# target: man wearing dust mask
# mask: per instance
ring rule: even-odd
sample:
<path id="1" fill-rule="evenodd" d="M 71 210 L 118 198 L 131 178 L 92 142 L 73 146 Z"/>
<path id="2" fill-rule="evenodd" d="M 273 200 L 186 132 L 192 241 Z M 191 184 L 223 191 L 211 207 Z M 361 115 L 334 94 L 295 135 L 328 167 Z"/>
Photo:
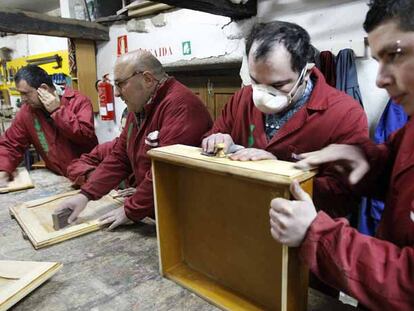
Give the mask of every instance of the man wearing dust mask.
<path id="1" fill-rule="evenodd" d="M 329 86 L 320 71 L 310 62 L 311 46 L 309 34 L 299 25 L 278 21 L 265 24 L 256 24 L 246 39 L 246 54 L 248 58 L 248 67 L 252 85 L 244 87 L 229 100 L 210 131 L 205 136 L 202 145 L 205 152 L 213 152 L 217 143 L 224 143 L 226 153 L 232 153 L 229 158 L 240 161 L 272 159 L 295 161 L 295 154 L 317 150 L 333 143 L 342 143 L 353 144 L 368 136 L 367 118 L 361 106 L 352 98 L 344 93 Z M 317 206 L 334 217 L 347 215 L 358 206 L 358 197 L 350 195 L 346 180 L 340 180 L 332 167 L 327 166 L 320 170 L 314 184 L 314 196 Z"/>

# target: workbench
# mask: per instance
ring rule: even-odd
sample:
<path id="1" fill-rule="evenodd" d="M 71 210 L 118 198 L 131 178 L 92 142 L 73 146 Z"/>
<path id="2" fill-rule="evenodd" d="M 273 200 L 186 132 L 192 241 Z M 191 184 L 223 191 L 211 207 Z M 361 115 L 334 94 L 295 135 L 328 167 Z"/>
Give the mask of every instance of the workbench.
<path id="1" fill-rule="evenodd" d="M 90 310 L 108 311 L 117 310 L 219 310 L 212 305 L 173 282 L 161 277 L 159 272 L 157 242 L 155 225 L 149 221 L 119 228 L 112 232 L 102 230 L 36 251 L 29 241 L 23 239 L 20 227 L 9 215 L 9 207 L 19 203 L 72 190 L 70 183 L 66 178 L 56 175 L 45 169 L 38 169 L 30 172 L 35 185 L 34 189 L 0 195 L 0 260 L 54 261 L 63 263 L 63 268 L 48 281 L 14 306 L 11 310 L 28 310 L 32 311 Z M 338 311 L 355 309 L 317 291 L 309 288 L 308 310 L 333 310 Z"/>

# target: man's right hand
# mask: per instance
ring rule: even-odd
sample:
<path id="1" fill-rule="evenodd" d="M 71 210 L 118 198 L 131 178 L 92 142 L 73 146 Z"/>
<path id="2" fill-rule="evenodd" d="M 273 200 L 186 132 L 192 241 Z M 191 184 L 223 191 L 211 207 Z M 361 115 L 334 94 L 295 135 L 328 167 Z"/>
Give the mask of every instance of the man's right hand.
<path id="1" fill-rule="evenodd" d="M 8 183 L 9 183 L 10 178 L 8 173 L 3 171 L 0 171 L 0 188 L 7 187 Z"/>
<path id="2" fill-rule="evenodd" d="M 302 160 L 295 163 L 295 167 L 302 169 L 307 169 L 327 163 L 334 163 L 336 169 L 341 172 L 349 174 L 349 181 L 351 185 L 358 183 L 370 169 L 370 166 L 361 148 L 354 145 L 336 144 L 332 144 L 318 151 L 300 154 L 298 157 Z"/>
<path id="3" fill-rule="evenodd" d="M 202 150 L 207 153 L 211 153 L 215 152 L 215 148 L 216 144 L 220 143 L 224 143 L 224 153 L 228 153 L 229 148 L 234 144 L 232 137 L 229 134 L 217 133 L 209 136 L 203 139 L 202 144 Z"/>
<path id="4" fill-rule="evenodd" d="M 68 224 L 72 223 L 76 220 L 78 216 L 85 208 L 89 200 L 85 195 L 82 194 L 78 194 L 74 196 L 64 200 L 64 201 L 60 203 L 58 207 L 56 208 L 55 212 L 58 212 L 63 210 L 68 209 L 72 210 L 72 212 L 68 219 Z"/>

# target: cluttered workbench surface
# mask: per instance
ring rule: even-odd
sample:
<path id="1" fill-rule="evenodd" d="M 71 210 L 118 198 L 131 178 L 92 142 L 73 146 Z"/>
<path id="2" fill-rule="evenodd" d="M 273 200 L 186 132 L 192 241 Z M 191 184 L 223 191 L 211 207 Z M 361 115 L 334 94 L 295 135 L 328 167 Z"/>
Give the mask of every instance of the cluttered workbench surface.
<path id="1" fill-rule="evenodd" d="M 10 217 L 9 208 L 20 203 L 73 190 L 66 178 L 54 174 L 44 169 L 29 172 L 36 188 L 0 195 L 0 260 L 45 261 L 62 263 L 64 267 L 50 279 L 14 306 L 10 310 L 55 310 L 164 310 L 219 310 L 214 306 L 173 282 L 161 277 L 159 271 L 156 232 L 155 223 L 147 221 L 119 228 L 112 232 L 101 230 L 35 251 L 29 240 L 24 240 L 18 223 Z M 317 291 L 309 288 L 308 310 L 355 310 L 355 309 Z"/>

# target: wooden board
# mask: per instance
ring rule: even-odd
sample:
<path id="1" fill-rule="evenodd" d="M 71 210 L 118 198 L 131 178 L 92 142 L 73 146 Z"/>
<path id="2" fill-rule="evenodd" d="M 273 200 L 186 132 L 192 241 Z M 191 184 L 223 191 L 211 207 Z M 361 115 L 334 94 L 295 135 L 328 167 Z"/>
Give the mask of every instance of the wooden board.
<path id="1" fill-rule="evenodd" d="M 0 32 L 17 33 L 43 35 L 59 37 L 78 38 L 92 40 L 102 40 L 109 41 L 109 29 L 106 27 L 95 22 L 90 22 L 73 19 L 57 17 L 39 13 L 5 8 L 3 4 L 0 9 Z"/>
<path id="2" fill-rule="evenodd" d="M 46 168 L 46 165 L 44 161 L 42 160 L 40 160 L 38 161 L 33 164 L 32 164 L 31 168 L 33 169 Z"/>
<path id="3" fill-rule="evenodd" d="M 251 17 L 256 15 L 257 11 L 257 0 L 250 0 L 243 4 L 239 4 L 233 3 L 228 0 L 194 0 L 190 1 L 186 0 L 154 0 L 154 2 L 159 2 L 178 7 L 183 8 L 205 12 L 218 15 L 226 16 L 230 17 L 234 19 L 242 19 Z"/>
<path id="4" fill-rule="evenodd" d="M 83 212 L 79 215 L 77 223 L 56 231 L 53 229 L 52 214 L 58 205 L 65 199 L 78 193 L 78 190 L 28 202 L 10 208 L 11 215 L 14 216 L 36 249 L 48 246 L 91 232 L 101 229 L 98 218 L 110 211 L 123 205 L 122 200 L 114 199 L 108 195 L 96 201 L 89 201 L 87 206 Z"/>
<path id="5" fill-rule="evenodd" d="M 16 169 L 16 170 L 13 174 L 13 180 L 9 182 L 7 187 L 0 188 L 0 193 L 5 193 L 22 190 L 31 188 L 35 188 L 32 180 L 26 168 L 22 167 L 20 167 Z"/>
<path id="6" fill-rule="evenodd" d="M 177 144 L 177 145 L 170 146 L 153 149 L 147 153 L 153 158 L 180 165 L 184 165 L 198 169 L 214 171 L 218 173 L 235 175 L 261 181 L 287 185 L 295 179 L 299 181 L 307 180 L 315 175 L 317 171 L 305 171 L 294 168 L 294 163 L 285 161 L 275 160 L 249 161 L 233 161 L 227 158 L 209 157 L 201 154 L 201 148 Z"/>
<path id="7" fill-rule="evenodd" d="M 77 79 L 74 85 L 79 92 L 86 96 L 91 100 L 94 113 L 95 112 L 99 112 L 98 95 L 97 91 L 95 87 L 95 82 L 97 79 L 96 51 L 95 42 L 90 40 L 74 39 L 76 59 L 77 73 Z"/>
<path id="8" fill-rule="evenodd" d="M 138 17 L 142 16 L 151 15 L 173 8 L 173 7 L 166 4 L 158 3 L 152 3 L 149 1 L 147 1 L 151 3 L 147 4 L 143 4 L 146 6 L 128 10 L 128 16 L 133 17 Z"/>
<path id="9" fill-rule="evenodd" d="M 54 275 L 57 271 L 61 269 L 62 264 L 54 262 L 42 262 L 20 261 L 10 261 L 0 260 L 0 311 L 3 311 L 8 309 L 34 290 L 43 283 Z"/>
<path id="10" fill-rule="evenodd" d="M 252 162 L 242 162 L 202 156 L 199 148 L 176 145 L 153 149 L 149 153 L 152 159 L 157 228 L 161 274 L 194 292 L 224 310 L 306 310 L 307 300 L 308 274 L 307 269 L 299 260 L 296 249 L 292 249 L 278 243 L 271 237 L 269 219 L 269 206 L 272 199 L 277 197 L 290 198 L 289 185 L 294 178 L 300 180 L 302 186 L 308 193 L 312 194 L 312 177 L 315 172 L 304 172 L 294 169 L 290 163 L 275 160 Z"/>

